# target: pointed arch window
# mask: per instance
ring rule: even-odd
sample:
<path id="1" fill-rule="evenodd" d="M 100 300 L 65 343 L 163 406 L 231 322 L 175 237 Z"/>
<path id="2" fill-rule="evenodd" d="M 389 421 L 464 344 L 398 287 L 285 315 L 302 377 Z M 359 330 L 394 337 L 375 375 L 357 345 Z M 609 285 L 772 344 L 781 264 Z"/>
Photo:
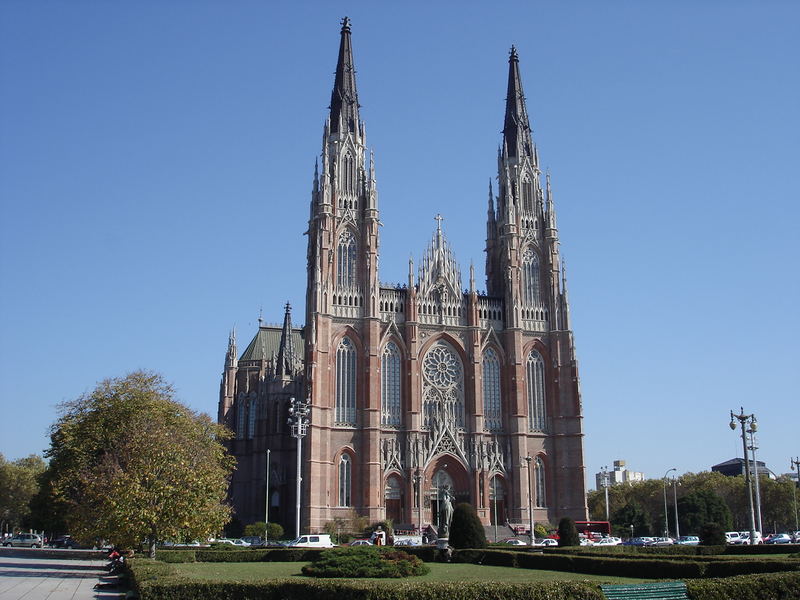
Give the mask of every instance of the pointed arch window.
<path id="1" fill-rule="evenodd" d="M 529 428 L 532 431 L 544 431 L 546 428 L 544 362 L 541 355 L 536 351 L 531 351 L 527 358 L 526 369 L 528 404 Z"/>
<path id="2" fill-rule="evenodd" d="M 258 398 L 253 397 L 249 402 L 249 406 L 247 424 L 247 438 L 251 439 L 255 436 L 256 418 L 259 411 L 259 407 L 260 403 Z"/>
<path id="3" fill-rule="evenodd" d="M 543 507 L 547 506 L 546 489 L 545 485 L 546 477 L 545 466 L 543 460 L 537 456 L 535 460 L 534 491 L 535 496 L 534 497 L 536 507 Z"/>
<path id="4" fill-rule="evenodd" d="M 483 384 L 483 396 L 484 428 L 489 431 L 502 431 L 501 396 L 500 369 L 500 362 L 496 352 L 490 348 L 484 352 L 482 364 Z"/>
<path id="5" fill-rule="evenodd" d="M 355 287 L 356 277 L 356 264 L 357 246 L 355 237 L 351 231 L 347 229 L 340 234 L 337 246 L 337 284 L 339 288 L 351 288 Z"/>
<path id="6" fill-rule="evenodd" d="M 353 343 L 348 337 L 344 337 L 337 348 L 336 357 L 336 383 L 335 420 L 336 424 L 349 425 L 355 425 L 356 421 L 356 351 Z"/>
<path id="7" fill-rule="evenodd" d="M 348 194 L 354 194 L 356 191 L 356 174 L 355 161 L 352 155 L 348 151 L 342 159 L 341 180 L 342 191 Z M 346 199 L 341 201 L 346 207 L 353 208 L 352 204 L 348 204 Z"/>
<path id="8" fill-rule="evenodd" d="M 443 341 L 438 341 L 430 348 L 423 359 L 423 425 L 426 429 L 430 429 L 455 423 L 456 427 L 460 429 L 464 428 L 464 399 L 463 368 L 461 360 L 455 350 L 447 343 Z"/>
<path id="9" fill-rule="evenodd" d="M 237 418 L 236 431 L 236 436 L 238 439 L 242 439 L 246 438 L 247 410 L 248 401 L 243 391 L 237 400 L 236 414 Z"/>
<path id="10" fill-rule="evenodd" d="M 341 457 L 339 463 L 339 506 L 343 507 L 347 507 L 351 506 L 352 474 L 352 461 L 349 454 L 344 453 Z"/>
<path id="11" fill-rule="evenodd" d="M 402 367 L 401 356 L 398 346 L 393 342 L 389 342 L 384 349 L 381 360 L 381 397 L 382 425 L 399 426 L 401 422 L 401 371 Z"/>
<path id="12" fill-rule="evenodd" d="M 524 305 L 529 306 L 535 306 L 541 304 L 540 285 L 540 265 L 538 255 L 529 245 L 524 251 L 522 257 L 522 300 Z"/>
<path id="13" fill-rule="evenodd" d="M 522 207 L 523 212 L 530 213 L 534 213 L 533 186 L 531 180 L 526 176 L 521 185 Z"/>

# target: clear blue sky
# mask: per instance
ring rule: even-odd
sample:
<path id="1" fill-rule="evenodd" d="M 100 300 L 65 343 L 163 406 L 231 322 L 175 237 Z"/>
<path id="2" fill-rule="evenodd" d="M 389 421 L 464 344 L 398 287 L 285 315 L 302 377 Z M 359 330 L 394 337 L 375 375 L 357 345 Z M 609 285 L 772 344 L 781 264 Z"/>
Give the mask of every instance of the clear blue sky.
<path id="1" fill-rule="evenodd" d="M 563 252 L 568 264 L 574 329 L 581 369 L 589 487 L 595 471 L 617 458 L 655 478 L 669 468 L 694 472 L 741 454 L 740 440 L 727 427 L 729 410 L 743 406 L 761 421 L 760 458 L 778 473 L 800 452 L 798 384 L 798 185 L 800 6 L 795 2 L 678 1 L 660 2 L 353 2 L 53 1 L 5 0 L 0 4 L 0 374 L 0 452 L 10 459 L 44 451 L 57 404 L 89 390 L 98 380 L 140 368 L 157 370 L 174 383 L 183 402 L 214 415 L 228 331 L 235 324 L 242 348 L 255 332 L 260 306 L 267 321 L 279 321 L 287 299 L 301 321 L 305 282 L 306 224 L 313 171 L 332 85 L 341 16 L 351 16 L 362 114 L 376 158 L 381 214 L 381 280 L 403 281 L 409 255 L 421 256 L 440 213 L 464 274 L 473 259 L 482 281 L 487 183 L 496 174 L 509 46 L 516 43 L 541 163 L 552 171 Z"/>

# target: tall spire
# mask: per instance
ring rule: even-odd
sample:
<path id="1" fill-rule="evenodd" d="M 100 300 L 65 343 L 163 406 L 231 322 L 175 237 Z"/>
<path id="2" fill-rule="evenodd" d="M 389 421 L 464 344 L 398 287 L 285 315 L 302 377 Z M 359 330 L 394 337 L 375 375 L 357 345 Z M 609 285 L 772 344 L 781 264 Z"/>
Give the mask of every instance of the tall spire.
<path id="1" fill-rule="evenodd" d="M 352 49 L 350 20 L 347 16 L 342 21 L 341 38 L 334 85 L 330 105 L 330 133 L 339 133 L 356 132 L 359 127 L 359 108 L 355 78 L 355 73 Z"/>
<path id="2" fill-rule="evenodd" d="M 504 138 L 503 148 L 506 158 L 516 157 L 521 158 L 525 156 L 533 158 L 533 146 L 531 138 L 531 132 L 519 70 L 519 60 L 516 49 L 512 45 L 509 58 L 509 69 L 505 116 L 503 132 Z"/>
<path id="3" fill-rule="evenodd" d="M 235 367 L 237 363 L 238 358 L 237 354 L 236 339 L 235 327 L 229 332 L 229 337 L 228 348 L 226 354 L 226 358 L 225 363 L 226 367 Z"/>
<path id="4" fill-rule="evenodd" d="M 292 333 L 291 310 L 291 305 L 287 302 L 285 306 L 285 312 L 278 354 L 276 369 L 276 377 L 279 379 L 293 376 L 296 369 L 296 356 Z"/>

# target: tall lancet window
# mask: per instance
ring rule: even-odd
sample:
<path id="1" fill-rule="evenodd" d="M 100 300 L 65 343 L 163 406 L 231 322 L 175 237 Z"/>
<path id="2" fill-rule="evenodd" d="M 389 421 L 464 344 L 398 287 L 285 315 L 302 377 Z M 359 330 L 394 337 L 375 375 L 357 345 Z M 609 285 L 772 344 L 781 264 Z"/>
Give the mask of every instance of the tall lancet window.
<path id="1" fill-rule="evenodd" d="M 260 404 L 258 398 L 254 397 L 250 399 L 249 406 L 248 416 L 247 437 L 250 438 L 254 438 L 255 433 L 257 414 L 259 412 Z"/>
<path id="2" fill-rule="evenodd" d="M 543 507 L 547 506 L 546 489 L 545 485 L 546 477 L 545 466 L 541 457 L 537 456 L 534 465 L 535 469 L 534 480 L 534 505 L 537 507 Z"/>
<path id="3" fill-rule="evenodd" d="M 356 350 L 352 341 L 344 336 L 337 349 L 336 356 L 336 383 L 335 420 L 336 424 L 349 425 L 355 425 L 356 421 Z"/>
<path id="4" fill-rule="evenodd" d="M 237 416 L 236 435 L 237 439 L 242 439 L 246 438 L 247 409 L 248 401 L 244 393 L 240 393 L 236 403 L 236 412 Z"/>
<path id="5" fill-rule="evenodd" d="M 522 210 L 527 213 L 534 213 L 533 187 L 531 180 L 527 176 L 521 184 Z"/>
<path id="6" fill-rule="evenodd" d="M 337 284 L 339 288 L 351 288 L 355 287 L 356 279 L 356 257 L 357 253 L 356 242 L 353 232 L 348 229 L 340 234 L 337 249 Z"/>
<path id="7" fill-rule="evenodd" d="M 524 305 L 529 306 L 535 306 L 541 304 L 540 287 L 540 265 L 538 255 L 529 245 L 524 251 L 522 257 L 522 300 Z"/>
<path id="8" fill-rule="evenodd" d="M 346 453 L 341 456 L 339 464 L 339 506 L 346 507 L 351 506 L 352 471 L 352 462 L 350 456 Z"/>
<path id="9" fill-rule="evenodd" d="M 484 428 L 489 431 L 502 431 L 501 396 L 500 369 L 500 362 L 496 353 L 493 349 L 489 348 L 484 352 L 482 365 L 483 385 Z"/>
<path id="10" fill-rule="evenodd" d="M 453 348 L 445 342 L 439 341 L 430 348 L 423 360 L 423 426 L 428 429 L 434 429 L 454 424 L 459 428 L 464 428 L 464 399 L 463 368 L 460 358 Z"/>
<path id="11" fill-rule="evenodd" d="M 384 349 L 381 360 L 381 403 L 382 425 L 399 426 L 401 422 L 401 356 L 398 346 L 393 342 L 389 342 Z"/>
<path id="12" fill-rule="evenodd" d="M 355 161 L 353 157 L 350 153 L 346 153 L 342 159 L 341 165 L 341 185 L 342 191 L 349 195 L 355 195 L 356 191 L 356 172 Z M 351 201 L 345 200 L 343 197 L 340 201 L 340 205 L 347 208 L 356 208 Z"/>
<path id="13" fill-rule="evenodd" d="M 541 355 L 537 351 L 532 351 L 528 356 L 526 367 L 529 427 L 530 431 L 544 431 L 546 427 L 545 377 L 544 362 Z"/>

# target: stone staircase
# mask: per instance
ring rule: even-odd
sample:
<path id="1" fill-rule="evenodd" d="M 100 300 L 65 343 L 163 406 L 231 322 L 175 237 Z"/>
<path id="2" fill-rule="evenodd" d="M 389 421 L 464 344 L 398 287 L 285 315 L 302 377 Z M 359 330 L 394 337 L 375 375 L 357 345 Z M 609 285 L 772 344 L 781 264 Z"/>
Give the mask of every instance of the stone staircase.
<path id="1" fill-rule="evenodd" d="M 505 524 L 497 524 L 496 531 L 497 539 L 495 540 L 495 525 L 484 525 L 484 529 L 487 542 L 491 543 L 497 541 L 502 541 L 511 537 L 515 537 L 515 531 L 512 526 Z"/>

